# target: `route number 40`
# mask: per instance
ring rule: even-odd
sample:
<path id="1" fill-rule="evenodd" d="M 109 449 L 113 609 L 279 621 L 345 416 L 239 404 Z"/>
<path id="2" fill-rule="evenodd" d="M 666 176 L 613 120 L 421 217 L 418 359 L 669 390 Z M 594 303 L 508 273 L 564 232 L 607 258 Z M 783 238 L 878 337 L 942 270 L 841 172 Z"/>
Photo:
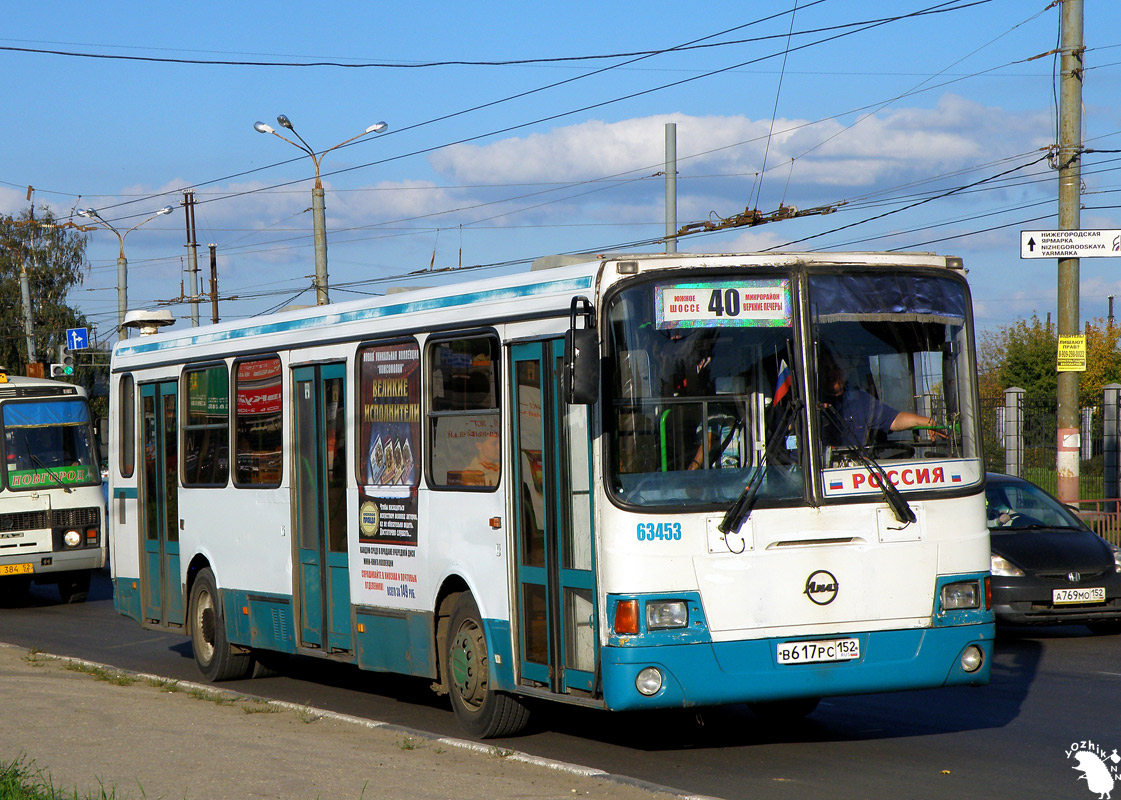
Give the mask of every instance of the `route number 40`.
<path id="1" fill-rule="evenodd" d="M 708 310 L 718 317 L 724 316 L 733 317 L 739 316 L 741 310 L 740 295 L 736 288 L 727 288 L 722 290 L 716 288 L 711 291 Z"/>

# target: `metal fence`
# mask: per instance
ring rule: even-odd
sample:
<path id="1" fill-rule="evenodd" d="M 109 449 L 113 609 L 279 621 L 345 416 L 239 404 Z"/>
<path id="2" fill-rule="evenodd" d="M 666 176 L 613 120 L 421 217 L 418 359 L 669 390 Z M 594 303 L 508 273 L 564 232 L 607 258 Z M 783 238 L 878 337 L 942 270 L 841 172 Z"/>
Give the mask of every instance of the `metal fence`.
<path id="1" fill-rule="evenodd" d="M 1057 409 L 1055 397 L 1028 397 L 1022 388 L 1009 388 L 1000 395 L 982 397 L 982 429 L 986 470 L 1017 475 L 1033 482 L 1055 495 L 1057 487 L 1056 457 L 1057 449 Z M 1121 545 L 1121 478 L 1118 467 L 1118 454 L 1121 448 L 1121 385 L 1111 384 L 1105 388 L 1100 404 L 1081 409 L 1078 512 L 1088 524 L 1111 542 Z"/>

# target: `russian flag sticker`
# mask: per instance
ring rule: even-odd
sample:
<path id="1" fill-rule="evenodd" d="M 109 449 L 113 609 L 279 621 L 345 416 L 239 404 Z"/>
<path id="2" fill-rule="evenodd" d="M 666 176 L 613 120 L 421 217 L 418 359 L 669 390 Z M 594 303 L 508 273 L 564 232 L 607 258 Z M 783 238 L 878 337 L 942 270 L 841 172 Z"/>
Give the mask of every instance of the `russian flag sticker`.
<path id="1" fill-rule="evenodd" d="M 829 484 L 830 490 L 842 490 L 844 487 L 843 481 L 839 480 L 831 480 Z"/>

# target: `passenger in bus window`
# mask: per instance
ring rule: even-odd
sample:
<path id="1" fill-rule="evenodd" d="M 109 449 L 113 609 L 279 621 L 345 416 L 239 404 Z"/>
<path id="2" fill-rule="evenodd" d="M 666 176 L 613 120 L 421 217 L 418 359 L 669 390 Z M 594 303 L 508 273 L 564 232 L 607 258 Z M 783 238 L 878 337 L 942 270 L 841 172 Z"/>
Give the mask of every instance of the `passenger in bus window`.
<path id="1" fill-rule="evenodd" d="M 500 468 L 500 439 L 497 431 L 488 431 L 484 434 L 477 436 L 473 440 L 477 451 L 475 456 L 469 463 L 464 471 L 464 483 L 470 485 L 496 486 L 498 481 Z M 472 480 L 468 480 L 466 476 L 471 476 Z"/>

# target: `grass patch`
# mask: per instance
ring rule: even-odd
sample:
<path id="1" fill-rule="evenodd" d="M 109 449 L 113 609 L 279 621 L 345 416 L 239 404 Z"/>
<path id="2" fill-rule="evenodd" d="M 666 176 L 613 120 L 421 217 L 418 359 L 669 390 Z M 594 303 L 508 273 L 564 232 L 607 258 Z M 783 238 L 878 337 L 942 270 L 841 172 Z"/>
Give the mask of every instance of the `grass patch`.
<path id="1" fill-rule="evenodd" d="M 81 793 L 76 790 L 63 792 L 55 788 L 46 774 L 22 755 L 11 761 L 0 761 L 0 799 L 5 800 L 116 800 L 117 796 L 114 789 L 107 790 L 103 785 L 98 791 Z"/>
<path id="2" fill-rule="evenodd" d="M 188 690 L 186 694 L 194 699 L 212 702 L 220 706 L 226 706 L 233 705 L 237 702 L 238 698 L 233 696 L 229 696 L 210 692 L 205 689 L 196 687 Z"/>
<path id="3" fill-rule="evenodd" d="M 322 718 L 322 716 L 314 711 L 308 706 L 303 706 L 295 711 L 298 720 L 306 724 L 310 724 L 315 722 Z"/>
<path id="4" fill-rule="evenodd" d="M 41 667 L 56 659 L 54 659 L 36 648 L 32 648 L 23 658 L 24 661 L 34 667 Z"/>
<path id="5" fill-rule="evenodd" d="M 179 692 L 181 690 L 179 681 L 165 678 L 152 677 L 147 679 L 148 685 L 166 692 L 171 693 Z"/>
<path id="6" fill-rule="evenodd" d="M 514 754 L 515 750 L 495 746 L 491 748 L 491 755 L 496 758 L 500 759 L 504 759 Z"/>
<path id="7" fill-rule="evenodd" d="M 262 713 L 267 714 L 278 713 L 282 710 L 277 706 L 267 701 L 259 700 L 245 700 L 242 709 L 245 714 L 251 714 Z"/>
<path id="8" fill-rule="evenodd" d="M 421 749 L 424 747 L 424 742 L 413 737 L 407 736 L 397 742 L 399 748 L 407 751 Z"/>
<path id="9" fill-rule="evenodd" d="M 88 675 L 96 679 L 121 686 L 128 686 L 137 682 L 138 678 L 116 671 L 108 670 L 103 667 L 86 664 L 74 661 L 66 661 L 65 669 Z"/>

